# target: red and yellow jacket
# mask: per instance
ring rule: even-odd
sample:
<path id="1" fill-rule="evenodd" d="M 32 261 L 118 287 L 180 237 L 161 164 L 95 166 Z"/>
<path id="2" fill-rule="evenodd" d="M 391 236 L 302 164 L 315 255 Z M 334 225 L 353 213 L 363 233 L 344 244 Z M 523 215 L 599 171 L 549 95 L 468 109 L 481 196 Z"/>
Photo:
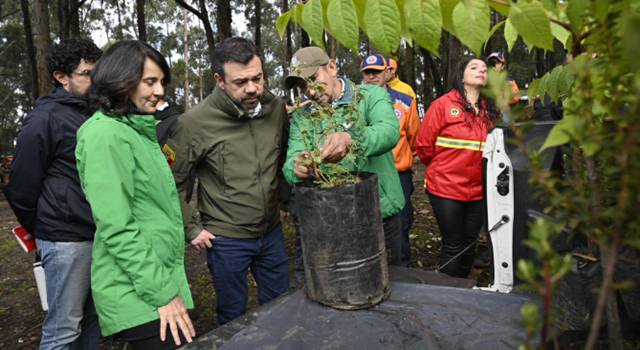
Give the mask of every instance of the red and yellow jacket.
<path id="1" fill-rule="evenodd" d="M 460 201 L 473 201 L 482 199 L 482 151 L 491 123 L 483 123 L 482 118 L 490 120 L 486 110 L 482 110 L 480 115 L 476 116 L 473 111 L 466 110 L 460 102 L 462 98 L 456 90 L 452 90 L 433 102 L 426 113 L 417 138 L 417 153 L 426 168 L 425 178 L 427 191 L 437 196 Z"/>
<path id="2" fill-rule="evenodd" d="M 400 126 L 400 137 L 399 141 L 393 150 L 395 166 L 399 173 L 405 171 L 412 169 L 417 135 L 420 128 L 420 120 L 418 115 L 416 99 L 409 95 L 393 89 L 387 86 L 387 89 L 393 101 L 395 114 L 398 119 Z"/>

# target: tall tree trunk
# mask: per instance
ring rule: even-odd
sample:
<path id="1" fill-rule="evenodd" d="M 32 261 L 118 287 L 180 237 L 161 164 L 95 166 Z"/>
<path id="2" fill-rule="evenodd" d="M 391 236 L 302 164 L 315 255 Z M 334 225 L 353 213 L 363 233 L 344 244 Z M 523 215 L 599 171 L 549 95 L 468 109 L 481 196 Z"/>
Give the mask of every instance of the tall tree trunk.
<path id="1" fill-rule="evenodd" d="M 35 55 L 37 63 L 38 79 L 38 95 L 41 96 L 48 94 L 52 87 L 51 82 L 52 78 L 48 72 L 46 58 L 46 54 L 50 44 L 50 40 L 48 2 L 47 0 L 34 0 L 34 24 L 35 22 L 34 39 Z"/>
<path id="2" fill-rule="evenodd" d="M 21 7 L 23 15 L 23 23 L 25 30 L 25 38 L 27 53 L 31 69 L 31 94 L 34 101 L 39 97 L 38 71 L 34 45 L 33 41 L 33 37 L 31 25 L 31 19 L 29 13 L 29 7 L 28 0 L 21 0 Z"/>
<path id="3" fill-rule="evenodd" d="M 197 16 L 202 22 L 204 27 L 208 45 L 208 55 L 209 61 L 211 65 L 213 64 L 215 45 L 214 34 L 210 22 L 205 0 L 199 0 L 199 10 L 194 8 L 183 1 L 185 0 L 176 0 L 176 3 L 190 12 Z"/>
<path id="4" fill-rule="evenodd" d="M 184 103 L 185 111 L 191 107 L 190 97 L 189 76 L 189 37 L 188 39 L 189 28 L 188 13 L 186 9 L 183 9 L 183 22 L 184 34 L 183 38 L 184 44 L 184 58 L 185 66 L 184 89 Z"/>
<path id="5" fill-rule="evenodd" d="M 232 17 L 230 4 L 230 0 L 218 0 L 217 3 L 216 14 L 216 18 L 218 29 L 218 41 L 220 42 L 225 39 L 231 36 L 231 25 Z M 200 1 L 203 2 L 203 0 Z"/>
<path id="6" fill-rule="evenodd" d="M 326 46 L 328 55 L 332 58 L 336 58 L 337 54 L 337 42 L 333 37 L 329 36 L 327 36 L 327 42 Z"/>
<path id="7" fill-rule="evenodd" d="M 61 39 L 80 37 L 80 21 L 79 10 L 86 0 L 57 0 L 57 11 L 59 31 L 59 35 Z"/>
<path id="8" fill-rule="evenodd" d="M 398 64 L 399 75 L 402 80 L 407 83 L 414 88 L 416 86 L 415 63 L 415 52 L 413 46 L 407 45 L 401 50 L 402 56 L 402 60 L 401 58 L 402 65 Z"/>
<path id="9" fill-rule="evenodd" d="M 286 28 L 286 32 L 285 59 L 283 63 L 283 67 L 282 68 L 285 75 L 288 70 L 289 63 L 292 57 L 292 51 L 291 28 L 291 24 L 289 23 Z M 281 5 L 281 13 L 286 13 L 289 9 L 289 4 L 288 0 L 282 0 Z"/>
<path id="10" fill-rule="evenodd" d="M 446 35 L 448 39 L 447 52 L 447 56 L 446 63 L 446 69 L 445 73 L 446 79 L 444 84 L 446 89 L 447 88 L 451 87 L 453 82 L 456 69 L 461 57 L 463 52 L 461 42 L 460 44 L 459 40 L 452 35 L 447 33 Z"/>
<path id="11" fill-rule="evenodd" d="M 145 5 L 145 0 L 136 0 L 137 25 L 138 29 L 138 39 L 143 42 L 147 42 L 146 24 L 144 7 Z M 185 16 L 186 18 L 186 11 Z"/>
<path id="12" fill-rule="evenodd" d="M 301 48 L 310 46 L 310 39 L 307 33 L 301 28 L 300 27 L 300 32 Z"/>
<path id="13" fill-rule="evenodd" d="M 255 24 L 254 33 L 254 42 L 261 52 L 263 52 L 262 48 L 261 39 L 261 23 L 262 15 L 261 0 L 254 0 L 254 12 L 255 10 L 254 19 L 254 26 Z"/>

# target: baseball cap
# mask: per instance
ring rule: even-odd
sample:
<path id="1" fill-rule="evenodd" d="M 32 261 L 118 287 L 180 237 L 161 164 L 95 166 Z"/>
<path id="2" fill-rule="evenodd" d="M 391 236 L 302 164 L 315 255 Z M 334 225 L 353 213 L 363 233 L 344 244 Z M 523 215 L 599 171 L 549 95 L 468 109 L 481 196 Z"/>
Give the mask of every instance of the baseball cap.
<path id="1" fill-rule="evenodd" d="M 306 79 L 313 76 L 321 66 L 325 65 L 331 60 L 323 49 L 313 46 L 308 47 L 302 48 L 295 52 L 292 58 L 289 70 L 289 74 L 285 79 L 285 89 L 292 89 L 300 79 Z"/>
<path id="2" fill-rule="evenodd" d="M 387 63 L 387 59 L 383 56 L 379 54 L 371 54 L 366 57 L 362 62 L 360 71 L 369 70 L 384 70 L 388 67 Z"/>
<path id="3" fill-rule="evenodd" d="M 504 53 L 500 52 L 494 52 L 487 56 L 487 61 L 492 60 L 490 59 L 495 59 L 503 63 L 505 62 L 505 60 Z"/>

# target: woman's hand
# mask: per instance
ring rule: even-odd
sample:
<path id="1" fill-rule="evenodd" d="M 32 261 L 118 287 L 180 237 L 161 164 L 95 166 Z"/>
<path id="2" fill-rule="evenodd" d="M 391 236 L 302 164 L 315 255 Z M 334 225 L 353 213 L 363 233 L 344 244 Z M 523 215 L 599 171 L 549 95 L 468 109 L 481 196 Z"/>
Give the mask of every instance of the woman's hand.
<path id="1" fill-rule="evenodd" d="M 184 337 L 188 343 L 192 342 L 193 337 L 195 337 L 195 331 L 186 308 L 183 303 L 183 302 L 179 296 L 173 299 L 166 305 L 157 309 L 160 317 L 160 337 L 161 341 L 165 341 L 166 337 L 166 329 L 168 324 L 176 346 L 180 346 L 181 344 L 178 328 L 182 331 Z"/>

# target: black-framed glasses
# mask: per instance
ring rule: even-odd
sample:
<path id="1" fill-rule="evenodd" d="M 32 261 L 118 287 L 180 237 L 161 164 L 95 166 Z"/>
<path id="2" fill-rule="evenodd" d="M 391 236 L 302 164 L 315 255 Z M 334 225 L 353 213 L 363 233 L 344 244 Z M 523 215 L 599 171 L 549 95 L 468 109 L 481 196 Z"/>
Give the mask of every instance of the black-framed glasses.
<path id="1" fill-rule="evenodd" d="M 74 72 L 72 73 L 82 77 L 89 77 L 91 75 L 92 71 L 93 70 L 86 69 L 79 72 Z"/>

